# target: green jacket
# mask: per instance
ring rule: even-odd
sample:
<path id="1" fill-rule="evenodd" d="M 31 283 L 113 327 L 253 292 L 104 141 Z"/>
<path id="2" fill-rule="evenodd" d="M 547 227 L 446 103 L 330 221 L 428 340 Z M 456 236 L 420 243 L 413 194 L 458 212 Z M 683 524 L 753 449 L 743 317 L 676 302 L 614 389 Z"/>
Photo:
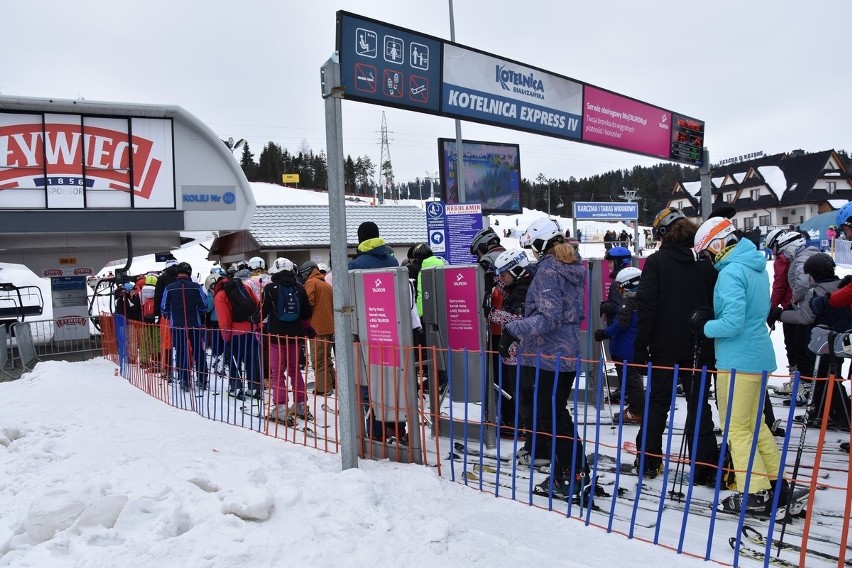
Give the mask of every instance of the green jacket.
<path id="1" fill-rule="evenodd" d="M 418 272 L 417 281 L 417 299 L 416 297 L 417 311 L 419 316 L 423 317 L 422 294 L 422 281 L 421 274 L 423 269 L 436 266 L 443 266 L 446 262 L 440 257 L 434 255 L 423 260 L 421 264 L 421 272 Z"/>

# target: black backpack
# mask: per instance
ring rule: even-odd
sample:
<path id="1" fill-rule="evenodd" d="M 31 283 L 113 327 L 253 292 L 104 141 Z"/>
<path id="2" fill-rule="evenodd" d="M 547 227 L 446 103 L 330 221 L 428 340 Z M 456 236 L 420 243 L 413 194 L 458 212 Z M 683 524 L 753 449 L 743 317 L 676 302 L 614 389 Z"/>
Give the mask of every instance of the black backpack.
<path id="1" fill-rule="evenodd" d="M 300 319 L 301 309 L 301 302 L 298 288 L 294 285 L 280 284 L 277 290 L 277 301 L 275 307 L 275 316 L 278 320 L 286 322 L 292 322 Z"/>
<path id="2" fill-rule="evenodd" d="M 246 288 L 243 284 L 241 279 L 237 278 L 233 278 L 225 284 L 224 290 L 231 305 L 231 314 L 233 322 L 245 322 L 258 323 L 260 320 L 260 311 L 250 292 Z"/>

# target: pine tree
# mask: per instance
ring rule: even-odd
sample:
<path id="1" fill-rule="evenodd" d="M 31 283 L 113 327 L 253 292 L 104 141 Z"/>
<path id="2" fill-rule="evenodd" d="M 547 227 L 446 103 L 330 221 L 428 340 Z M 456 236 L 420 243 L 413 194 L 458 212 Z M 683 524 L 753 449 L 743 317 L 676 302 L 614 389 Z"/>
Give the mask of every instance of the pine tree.
<path id="1" fill-rule="evenodd" d="M 246 142 L 243 146 L 240 162 L 240 165 L 246 177 L 250 181 L 256 181 L 257 171 L 258 165 L 254 162 L 253 155 L 250 150 L 248 143 Z"/>

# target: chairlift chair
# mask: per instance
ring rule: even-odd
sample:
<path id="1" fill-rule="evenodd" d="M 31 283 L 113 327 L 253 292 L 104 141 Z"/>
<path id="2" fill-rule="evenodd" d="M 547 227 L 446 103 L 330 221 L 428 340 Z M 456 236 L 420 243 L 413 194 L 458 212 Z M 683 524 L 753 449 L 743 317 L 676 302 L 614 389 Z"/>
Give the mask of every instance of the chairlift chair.
<path id="1" fill-rule="evenodd" d="M 13 324 L 22 322 L 28 317 L 42 316 L 44 303 L 40 287 L 33 285 L 18 286 L 12 283 L 0 282 L 0 324 L 5 325 L 7 332 L 9 332 Z"/>

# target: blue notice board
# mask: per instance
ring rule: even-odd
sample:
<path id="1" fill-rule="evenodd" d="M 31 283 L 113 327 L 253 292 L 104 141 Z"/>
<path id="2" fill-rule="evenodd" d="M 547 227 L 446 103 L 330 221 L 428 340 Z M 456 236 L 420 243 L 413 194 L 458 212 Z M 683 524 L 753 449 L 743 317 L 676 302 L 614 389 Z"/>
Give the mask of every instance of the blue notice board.
<path id="1" fill-rule="evenodd" d="M 450 264 L 468 264 L 476 262 L 476 258 L 470 254 L 470 244 L 473 238 L 483 227 L 482 209 L 480 203 L 445 204 L 434 200 L 426 205 L 427 230 L 429 245 L 435 255 L 444 258 Z"/>

